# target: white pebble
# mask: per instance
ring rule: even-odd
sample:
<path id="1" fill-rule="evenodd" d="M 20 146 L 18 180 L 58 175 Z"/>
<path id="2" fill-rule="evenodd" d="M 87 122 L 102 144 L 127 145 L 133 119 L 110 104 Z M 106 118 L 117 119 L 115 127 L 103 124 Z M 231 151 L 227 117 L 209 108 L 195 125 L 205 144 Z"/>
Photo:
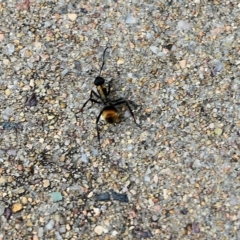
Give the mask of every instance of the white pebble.
<path id="1" fill-rule="evenodd" d="M 177 25 L 177 29 L 181 31 L 188 31 L 190 28 L 190 26 L 188 22 L 180 20 Z"/>
<path id="2" fill-rule="evenodd" d="M 119 233 L 115 230 L 112 231 L 112 236 L 115 236 Z"/>
<path id="3" fill-rule="evenodd" d="M 131 146 L 130 144 L 127 148 L 128 151 L 131 151 L 133 148 L 132 144 Z"/>
<path id="4" fill-rule="evenodd" d="M 63 239 L 61 235 L 60 236 L 59 232 L 56 231 L 55 234 L 56 239 L 58 240 L 62 240 Z"/>
<path id="5" fill-rule="evenodd" d="M 13 44 L 9 44 L 7 45 L 8 49 L 8 53 L 11 54 L 15 51 L 15 48 Z"/>
<path id="6" fill-rule="evenodd" d="M 12 108 L 8 107 L 2 112 L 2 116 L 4 120 L 9 120 L 9 119 L 13 114 L 14 112 Z"/>
<path id="7" fill-rule="evenodd" d="M 47 21 L 44 23 L 44 27 L 47 28 L 51 26 L 53 24 L 49 21 Z"/>
<path id="8" fill-rule="evenodd" d="M 130 14 L 128 14 L 126 18 L 125 22 L 129 24 L 133 24 L 137 23 L 137 19 Z"/>
<path id="9" fill-rule="evenodd" d="M 82 153 L 82 158 L 81 158 L 84 163 L 88 163 L 88 159 L 86 154 Z"/>
<path id="10" fill-rule="evenodd" d="M 149 175 L 151 173 L 151 169 L 149 165 L 145 173 L 145 175 Z"/>
<path id="11" fill-rule="evenodd" d="M 8 155 L 15 156 L 17 155 L 17 153 L 16 149 L 9 149 L 7 152 Z"/>
<path id="12" fill-rule="evenodd" d="M 102 212 L 105 212 L 106 210 L 106 206 L 104 205 L 103 204 L 100 208 Z"/>
<path id="13" fill-rule="evenodd" d="M 69 146 L 70 142 L 70 140 L 69 139 L 65 140 L 65 144 L 64 142 L 65 146 Z"/>
<path id="14" fill-rule="evenodd" d="M 158 47 L 154 46 L 151 46 L 150 49 L 153 53 L 158 54 L 159 50 Z"/>
<path id="15" fill-rule="evenodd" d="M 54 226 L 54 222 L 55 223 L 53 219 L 51 219 L 45 227 L 46 230 L 52 230 Z"/>
<path id="16" fill-rule="evenodd" d="M 212 129 L 216 126 L 215 125 L 214 123 L 210 123 L 209 126 L 210 129 Z"/>
<path id="17" fill-rule="evenodd" d="M 147 175 L 144 176 L 144 181 L 146 182 L 150 182 L 150 177 Z"/>
<path id="18" fill-rule="evenodd" d="M 77 14 L 73 13 L 68 13 L 68 17 L 71 21 L 75 21 L 77 17 Z"/>
<path id="19" fill-rule="evenodd" d="M 5 210 L 5 207 L 2 203 L 0 206 L 0 216 L 3 215 L 3 214 Z"/>
<path id="20" fill-rule="evenodd" d="M 149 32 L 146 33 L 146 38 L 148 39 L 152 38 L 152 34 Z"/>
<path id="21" fill-rule="evenodd" d="M 192 167 L 194 168 L 198 168 L 202 167 L 202 164 L 200 160 L 196 159 L 193 164 Z"/>
<path id="22" fill-rule="evenodd" d="M 64 69 L 61 73 L 62 76 L 64 76 L 70 71 L 68 69 Z"/>
<path id="23" fill-rule="evenodd" d="M 107 28 L 112 28 L 112 24 L 110 23 L 106 23 L 105 26 Z"/>
<path id="24" fill-rule="evenodd" d="M 165 53 L 163 52 L 158 52 L 157 56 L 161 57 L 165 56 Z"/>
<path id="25" fill-rule="evenodd" d="M 102 226 L 96 226 L 94 230 L 95 233 L 99 235 L 102 235 L 103 231 L 104 230 Z"/>
<path id="26" fill-rule="evenodd" d="M 126 110 L 124 113 L 124 117 L 127 118 L 129 118 L 131 115 L 129 110 Z"/>
<path id="27" fill-rule="evenodd" d="M 133 74 L 131 73 L 129 73 L 127 74 L 129 78 L 133 78 Z"/>
<path id="28" fill-rule="evenodd" d="M 168 199 L 169 195 L 168 197 L 168 190 L 167 189 L 163 189 L 163 197 L 164 199 Z"/>
<path id="29" fill-rule="evenodd" d="M 61 225 L 60 229 L 59 227 L 59 232 L 61 233 L 65 233 L 66 232 L 66 228 L 65 225 Z"/>
<path id="30" fill-rule="evenodd" d="M 222 70 L 223 66 L 223 64 L 218 60 L 216 60 L 214 61 L 215 69 L 218 73 L 219 72 Z"/>
<path id="31" fill-rule="evenodd" d="M 24 58 L 25 54 L 28 49 L 26 47 L 21 50 L 19 51 L 21 52 L 19 52 L 22 58 Z"/>
<path id="32" fill-rule="evenodd" d="M 43 227 L 39 227 L 38 230 L 37 234 L 39 238 L 40 236 L 40 238 L 43 237 L 44 230 Z"/>
<path id="33" fill-rule="evenodd" d="M 92 149 L 92 155 L 94 156 L 98 156 L 99 152 L 98 154 L 98 149 Z"/>

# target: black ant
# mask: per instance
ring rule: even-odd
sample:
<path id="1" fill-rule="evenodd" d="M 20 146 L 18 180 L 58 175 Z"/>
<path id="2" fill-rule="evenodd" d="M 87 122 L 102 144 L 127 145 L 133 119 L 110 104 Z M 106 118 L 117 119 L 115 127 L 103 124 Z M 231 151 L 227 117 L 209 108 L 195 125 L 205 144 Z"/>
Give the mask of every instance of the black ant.
<path id="1" fill-rule="evenodd" d="M 94 83 L 95 87 L 96 85 L 97 93 L 93 90 L 91 90 L 90 97 L 83 105 L 81 109 L 82 112 L 84 108 L 88 102 L 102 104 L 104 106 L 100 112 L 96 120 L 96 126 L 97 134 L 99 142 L 100 144 L 100 136 L 98 123 L 100 119 L 102 115 L 104 119 L 107 123 L 120 123 L 121 119 L 117 109 L 115 106 L 119 105 L 124 104 L 127 106 L 134 121 L 137 126 L 140 127 L 137 123 L 135 117 L 129 104 L 128 101 L 122 98 L 116 99 L 117 100 L 112 100 L 108 97 L 110 93 L 111 89 L 111 85 L 112 81 L 109 82 L 107 87 L 105 84 L 105 79 L 100 76 L 105 63 L 104 60 L 106 50 L 111 47 L 106 47 L 103 53 L 103 62 L 100 71 L 99 76 L 95 77 Z M 97 100 L 92 97 L 96 96 Z"/>

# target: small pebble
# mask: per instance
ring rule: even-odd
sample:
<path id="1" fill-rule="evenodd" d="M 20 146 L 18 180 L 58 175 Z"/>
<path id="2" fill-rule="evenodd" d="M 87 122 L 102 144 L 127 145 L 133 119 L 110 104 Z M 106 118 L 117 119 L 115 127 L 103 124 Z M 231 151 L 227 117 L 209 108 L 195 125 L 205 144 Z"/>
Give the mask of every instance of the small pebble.
<path id="1" fill-rule="evenodd" d="M 111 192 L 113 200 L 116 200 L 122 202 L 128 203 L 129 201 L 127 194 L 121 194 L 116 192 L 112 190 L 111 191 Z"/>
<path id="2" fill-rule="evenodd" d="M 84 153 L 82 153 L 82 159 L 81 157 L 82 161 L 82 162 L 87 163 L 89 162 L 86 154 Z"/>
<path id="3" fill-rule="evenodd" d="M 53 219 L 51 219 L 47 224 L 45 227 L 45 229 L 50 231 L 51 230 L 53 229 L 55 223 Z"/>
<path id="4" fill-rule="evenodd" d="M 119 58 L 117 62 L 118 65 L 120 65 L 124 63 L 124 59 L 123 58 Z"/>
<path id="5" fill-rule="evenodd" d="M 0 40 L 1 42 L 4 38 L 4 34 L 0 33 Z"/>
<path id="6" fill-rule="evenodd" d="M 39 227 L 37 233 L 38 237 L 42 238 L 44 233 L 44 228 L 43 227 Z"/>
<path id="7" fill-rule="evenodd" d="M 184 208 L 179 211 L 184 215 L 186 215 L 188 213 L 188 209 L 186 208 Z"/>
<path id="8" fill-rule="evenodd" d="M 141 238 L 145 239 L 153 237 L 153 235 L 149 230 L 147 231 L 142 232 L 141 237 Z"/>
<path id="9" fill-rule="evenodd" d="M 154 46 L 151 46 L 150 49 L 153 53 L 158 54 L 159 50 L 158 47 Z"/>
<path id="10" fill-rule="evenodd" d="M 197 223 L 192 223 L 192 230 L 195 234 L 200 233 L 200 229 Z"/>
<path id="11" fill-rule="evenodd" d="M 23 171 L 23 169 L 24 169 L 22 164 L 19 164 L 17 168 L 19 171 Z"/>
<path id="12" fill-rule="evenodd" d="M 99 194 L 96 196 L 96 200 L 99 201 L 109 201 L 110 199 L 110 194 L 108 192 L 104 192 L 104 193 Z"/>
<path id="13" fill-rule="evenodd" d="M 149 175 L 144 175 L 144 181 L 146 182 L 150 182 L 150 180 L 151 180 Z"/>
<path id="14" fill-rule="evenodd" d="M 6 96 L 12 95 L 11 94 L 11 90 L 10 89 L 6 89 L 5 92 Z"/>
<path id="15" fill-rule="evenodd" d="M 131 15 L 133 14 L 128 14 L 125 21 L 127 24 L 133 24 L 137 23 L 137 19 L 136 18 Z"/>
<path id="16" fill-rule="evenodd" d="M 44 179 L 46 180 L 43 180 L 43 187 L 46 188 L 50 186 L 50 181 L 48 179 Z"/>
<path id="17" fill-rule="evenodd" d="M 23 209 L 23 205 L 20 203 L 16 203 L 12 205 L 12 212 L 15 213 L 21 211 Z"/>
<path id="18" fill-rule="evenodd" d="M 39 240 L 39 237 L 36 235 L 34 235 L 33 238 L 33 240 Z"/>
<path id="19" fill-rule="evenodd" d="M 60 201 L 63 199 L 62 194 L 59 192 L 55 192 L 51 193 L 52 200 L 55 202 Z"/>
<path id="20" fill-rule="evenodd" d="M 28 200 L 26 196 L 23 196 L 21 199 L 22 204 L 25 205 L 28 203 Z"/>
<path id="21" fill-rule="evenodd" d="M 153 215 L 152 218 L 153 221 L 157 221 L 158 219 L 159 218 L 155 215 Z"/>
<path id="22" fill-rule="evenodd" d="M 0 216 L 4 214 L 5 210 L 5 208 L 4 203 L 1 203 L 0 201 Z"/>
<path id="23" fill-rule="evenodd" d="M 66 231 L 66 226 L 65 225 L 61 225 L 60 229 L 59 227 L 59 232 L 61 233 L 65 233 Z"/>
<path id="24" fill-rule="evenodd" d="M 98 235 L 102 235 L 104 228 L 101 226 L 96 226 L 94 230 L 94 232 Z"/>
<path id="25" fill-rule="evenodd" d="M 223 131 L 222 130 L 221 128 L 216 128 L 214 131 L 215 134 L 219 136 L 221 135 Z"/>
<path id="26" fill-rule="evenodd" d="M 77 17 L 77 14 L 73 13 L 68 13 L 68 17 L 71 21 L 75 21 Z"/>
<path id="27" fill-rule="evenodd" d="M 179 60 L 179 64 L 182 69 L 186 67 L 187 61 L 188 60 L 181 60 L 180 62 Z"/>
<path id="28" fill-rule="evenodd" d="M 2 115 L 4 120 L 8 121 L 10 117 L 14 114 L 14 110 L 12 108 L 8 107 L 6 109 L 2 111 Z"/>
<path id="29" fill-rule="evenodd" d="M 12 214 L 12 212 L 11 208 L 7 208 L 9 207 L 5 208 L 4 212 L 4 216 L 5 216 L 7 220 L 9 220 Z"/>
<path id="30" fill-rule="evenodd" d="M 63 240 L 63 239 L 59 232 L 55 231 L 55 234 L 56 240 Z"/>
<path id="31" fill-rule="evenodd" d="M 13 122 L 3 122 L 2 124 L 2 128 L 5 130 L 9 130 L 16 129 L 16 124 Z"/>
<path id="32" fill-rule="evenodd" d="M 15 47 L 14 44 L 8 44 L 7 46 L 8 48 L 8 52 L 10 55 L 15 51 Z"/>
<path id="33" fill-rule="evenodd" d="M 188 22 L 180 20 L 177 25 L 177 27 L 179 30 L 187 32 L 190 28 L 190 26 Z"/>
<path id="34" fill-rule="evenodd" d="M 94 156 L 98 156 L 99 154 L 98 149 L 92 149 L 92 155 Z"/>
<path id="35" fill-rule="evenodd" d="M 27 100 L 25 104 L 27 106 L 31 106 L 29 107 L 33 106 L 36 106 L 38 102 L 36 96 L 36 95 L 34 92 Z"/>

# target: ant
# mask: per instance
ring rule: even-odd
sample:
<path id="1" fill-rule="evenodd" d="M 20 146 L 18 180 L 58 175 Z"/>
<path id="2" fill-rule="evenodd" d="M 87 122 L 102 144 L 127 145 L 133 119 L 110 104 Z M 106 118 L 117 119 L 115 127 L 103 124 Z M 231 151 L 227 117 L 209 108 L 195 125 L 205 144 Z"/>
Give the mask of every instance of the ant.
<path id="1" fill-rule="evenodd" d="M 101 76 L 101 72 L 104 66 L 105 62 L 104 60 L 106 51 L 106 50 L 111 47 L 106 47 L 103 53 L 103 62 L 100 71 L 99 76 L 96 77 L 94 81 L 94 85 L 96 86 L 97 92 L 93 90 L 91 90 L 90 97 L 83 105 L 80 111 L 82 111 L 89 101 L 91 101 L 91 103 L 95 103 L 102 104 L 104 106 L 100 112 L 96 120 L 96 127 L 99 144 L 100 144 L 100 138 L 99 127 L 98 125 L 101 115 L 107 123 L 115 124 L 113 123 L 120 123 L 121 119 L 120 115 L 117 110 L 116 106 L 123 104 L 127 106 L 134 121 L 137 126 L 140 127 L 140 126 L 136 121 L 135 117 L 129 104 L 128 101 L 122 98 L 119 98 L 115 100 L 112 100 L 108 97 L 111 91 L 111 88 L 112 80 L 111 80 L 106 87 L 105 83 L 105 79 Z M 93 98 L 93 97 L 97 98 L 97 100 Z M 92 106 L 91 104 L 90 109 Z"/>

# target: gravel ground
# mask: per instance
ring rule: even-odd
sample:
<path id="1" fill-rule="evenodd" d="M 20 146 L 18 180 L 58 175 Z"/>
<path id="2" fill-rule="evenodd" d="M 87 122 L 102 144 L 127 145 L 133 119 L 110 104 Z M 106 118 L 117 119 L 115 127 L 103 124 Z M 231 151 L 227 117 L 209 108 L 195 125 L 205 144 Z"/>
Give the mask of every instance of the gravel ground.
<path id="1" fill-rule="evenodd" d="M 240 109 L 239 105 L 240 61 L 240 1 L 200 0 L 186 1 L 178 0 L 134 1 L 110 0 L 104 1 L 46 0 L 16 1 L 0 0 L 0 84 L 1 135 L 0 146 L 0 239 L 58 239 L 213 239 L 240 240 L 240 137 Z M 92 108 L 85 107 L 83 114 L 80 109 L 95 87 L 93 83 L 101 68 L 103 52 L 106 46 L 112 46 L 106 52 L 106 63 L 101 74 L 108 83 L 112 79 L 112 99 L 123 97 L 127 98 L 141 128 L 136 126 L 127 108 L 123 105 L 117 108 L 122 115 L 122 123 L 115 125 L 100 123 L 101 147 L 99 147 L 95 126 L 96 118 L 103 106 L 95 103 Z"/>

